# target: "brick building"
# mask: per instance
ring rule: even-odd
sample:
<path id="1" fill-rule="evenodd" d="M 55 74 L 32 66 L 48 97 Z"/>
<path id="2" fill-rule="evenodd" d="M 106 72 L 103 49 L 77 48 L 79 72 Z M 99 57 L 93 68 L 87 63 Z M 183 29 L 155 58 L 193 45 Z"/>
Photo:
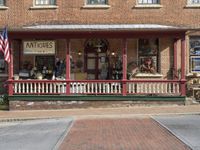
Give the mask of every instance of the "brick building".
<path id="1" fill-rule="evenodd" d="M 193 83 L 200 82 L 197 77 L 200 70 L 200 47 L 200 37 L 198 32 L 200 16 L 200 1 L 196 0 L 128 0 L 124 1 L 116 0 L 25 0 L 18 1 L 6 0 L 0 0 L 0 28 L 7 26 L 12 55 L 12 60 L 9 66 L 3 61 L 3 56 L 1 56 L 0 63 L 1 81 L 9 79 L 9 89 L 10 101 L 14 107 L 22 101 L 32 101 L 36 94 L 40 102 L 50 100 L 47 96 L 52 95 L 53 99 L 74 100 L 115 100 L 117 95 L 119 100 L 129 100 L 149 98 L 156 99 L 165 98 L 184 100 L 187 92 L 186 83 L 187 78 L 193 90 Z M 199 96 L 197 92 L 192 96 Z"/>

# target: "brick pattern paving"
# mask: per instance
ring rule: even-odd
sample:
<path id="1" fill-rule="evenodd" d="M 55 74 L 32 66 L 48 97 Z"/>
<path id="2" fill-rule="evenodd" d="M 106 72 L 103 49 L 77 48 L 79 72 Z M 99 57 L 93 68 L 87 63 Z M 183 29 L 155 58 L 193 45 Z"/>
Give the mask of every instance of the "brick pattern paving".
<path id="1" fill-rule="evenodd" d="M 191 149 L 184 144 L 162 127 L 156 122 L 151 119 L 147 118 L 136 118 L 132 119 L 110 119 L 78 120 L 76 121 L 68 134 L 60 146 L 59 150 L 187 150 Z"/>

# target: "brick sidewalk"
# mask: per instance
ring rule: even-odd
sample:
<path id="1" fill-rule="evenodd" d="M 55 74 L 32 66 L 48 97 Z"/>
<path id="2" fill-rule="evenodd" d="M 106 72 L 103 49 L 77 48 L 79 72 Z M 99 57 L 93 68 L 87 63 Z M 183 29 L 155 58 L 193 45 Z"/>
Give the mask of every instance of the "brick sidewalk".
<path id="1" fill-rule="evenodd" d="M 114 117 L 128 118 L 136 116 L 149 116 L 153 115 L 174 114 L 194 114 L 199 113 L 200 115 L 200 105 L 189 105 L 187 106 L 150 106 L 146 107 L 142 106 L 136 107 L 131 107 L 111 108 L 98 108 L 78 109 L 74 109 L 54 110 L 35 110 L 27 111 L 29 110 L 23 111 L 0 111 L 0 120 L 4 119 L 13 118 L 45 118 L 66 117 L 72 117 L 80 119 L 81 118 L 102 118 L 107 117 L 116 118 Z"/>
<path id="2" fill-rule="evenodd" d="M 87 120 L 89 119 L 81 120 L 77 120 L 60 146 L 59 150 L 118 150 L 189 150 L 190 148 L 188 147 L 162 127 L 156 122 L 151 119 L 147 118 L 140 119 L 99 119 Z"/>

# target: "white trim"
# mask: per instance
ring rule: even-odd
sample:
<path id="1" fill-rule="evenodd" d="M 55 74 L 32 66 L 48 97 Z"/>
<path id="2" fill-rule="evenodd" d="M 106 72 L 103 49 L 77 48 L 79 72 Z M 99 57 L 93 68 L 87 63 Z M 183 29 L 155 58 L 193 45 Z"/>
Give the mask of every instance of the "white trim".
<path id="1" fill-rule="evenodd" d="M 5 6 L 0 6 L 0 10 L 4 10 L 9 8 Z"/>
<path id="2" fill-rule="evenodd" d="M 31 9 L 57 9 L 59 7 L 55 5 L 45 5 L 43 6 L 35 6 L 29 8 Z"/>
<path id="3" fill-rule="evenodd" d="M 134 7 L 137 8 L 162 8 L 163 6 L 164 5 L 156 4 L 138 4 Z"/>
<path id="4" fill-rule="evenodd" d="M 106 5 L 101 4 L 103 5 L 91 5 L 87 4 L 87 5 L 82 6 L 82 8 L 91 9 L 106 9 L 110 8 L 110 5 L 104 4 Z"/>
<path id="5" fill-rule="evenodd" d="M 184 7 L 189 8 L 200 8 L 200 4 L 188 4 Z"/>

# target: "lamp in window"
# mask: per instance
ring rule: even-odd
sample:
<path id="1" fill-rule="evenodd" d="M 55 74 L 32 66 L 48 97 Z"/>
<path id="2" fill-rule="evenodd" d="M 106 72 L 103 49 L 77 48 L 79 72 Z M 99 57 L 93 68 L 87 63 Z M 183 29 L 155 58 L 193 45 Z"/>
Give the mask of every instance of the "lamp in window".
<path id="1" fill-rule="evenodd" d="M 78 51 L 78 56 L 81 56 L 82 54 L 82 52 L 80 51 Z"/>
<path id="2" fill-rule="evenodd" d="M 115 51 L 112 51 L 111 54 L 113 56 L 115 56 Z"/>

